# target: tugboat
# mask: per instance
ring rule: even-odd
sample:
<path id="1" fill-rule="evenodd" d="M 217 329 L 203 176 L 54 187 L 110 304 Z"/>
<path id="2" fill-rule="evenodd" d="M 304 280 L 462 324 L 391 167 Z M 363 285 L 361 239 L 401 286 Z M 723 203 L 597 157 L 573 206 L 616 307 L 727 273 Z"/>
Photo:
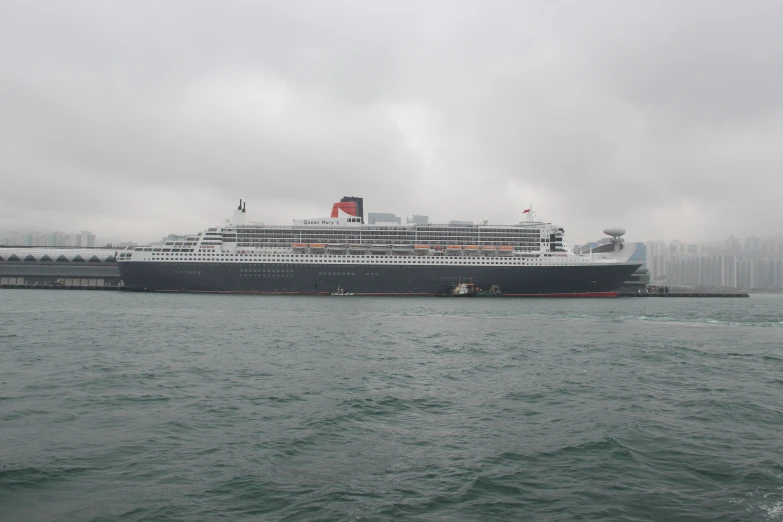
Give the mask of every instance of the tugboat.
<path id="1" fill-rule="evenodd" d="M 460 283 L 452 289 L 450 295 L 454 297 L 475 297 L 477 294 L 477 289 L 473 283 Z"/>
<path id="2" fill-rule="evenodd" d="M 347 292 L 339 286 L 338 287 L 336 291 L 331 293 L 330 295 L 333 296 L 352 296 L 355 294 L 348 292 Z"/>

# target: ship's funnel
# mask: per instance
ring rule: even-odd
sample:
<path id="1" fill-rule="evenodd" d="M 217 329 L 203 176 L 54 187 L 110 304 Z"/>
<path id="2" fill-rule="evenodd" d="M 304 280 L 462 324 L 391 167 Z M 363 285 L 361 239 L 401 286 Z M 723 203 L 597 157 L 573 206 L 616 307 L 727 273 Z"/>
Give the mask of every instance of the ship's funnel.
<path id="1" fill-rule="evenodd" d="M 240 199 L 239 205 L 233 214 L 232 218 L 230 219 L 230 223 L 234 225 L 245 225 L 245 212 L 246 204 Z"/>
<path id="2" fill-rule="evenodd" d="M 355 197 L 343 197 L 340 201 L 341 209 L 361 219 L 361 223 L 364 223 L 363 198 L 359 197 Z M 353 211 L 349 210 L 352 207 Z"/>

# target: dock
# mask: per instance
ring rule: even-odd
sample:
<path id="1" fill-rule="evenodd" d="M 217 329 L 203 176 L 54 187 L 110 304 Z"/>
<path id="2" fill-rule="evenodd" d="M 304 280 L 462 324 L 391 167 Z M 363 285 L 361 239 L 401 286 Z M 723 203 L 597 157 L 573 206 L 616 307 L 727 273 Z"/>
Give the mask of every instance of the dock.
<path id="1" fill-rule="evenodd" d="M 626 293 L 620 292 L 617 297 L 651 298 L 717 298 L 748 298 L 750 294 L 741 292 L 722 293 L 708 292 L 686 292 L 664 293 Z"/>
<path id="2" fill-rule="evenodd" d="M 104 291 L 109 291 L 124 290 L 124 286 L 112 286 L 108 285 L 104 286 L 88 285 L 68 285 L 46 284 L 42 284 L 38 285 L 34 284 L 0 284 L 0 289 L 36 289 L 59 290 L 81 290 Z"/>

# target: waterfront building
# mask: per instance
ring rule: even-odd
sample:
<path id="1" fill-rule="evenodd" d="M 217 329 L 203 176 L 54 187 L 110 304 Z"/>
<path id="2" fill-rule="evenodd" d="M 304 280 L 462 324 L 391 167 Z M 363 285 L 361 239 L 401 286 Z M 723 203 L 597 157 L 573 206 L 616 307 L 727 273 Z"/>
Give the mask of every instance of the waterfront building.
<path id="1" fill-rule="evenodd" d="M 401 224 L 401 218 L 392 213 L 386 213 L 370 212 L 366 215 L 368 216 L 367 220 L 369 225 L 379 224 L 383 223 L 384 224 L 388 223 L 391 224 Z"/>

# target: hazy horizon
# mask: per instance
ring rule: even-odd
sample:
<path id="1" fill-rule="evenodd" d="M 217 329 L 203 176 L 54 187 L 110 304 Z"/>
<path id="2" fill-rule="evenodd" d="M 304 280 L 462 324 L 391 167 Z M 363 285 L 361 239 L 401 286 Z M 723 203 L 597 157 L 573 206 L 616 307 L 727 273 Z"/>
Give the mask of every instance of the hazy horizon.
<path id="1" fill-rule="evenodd" d="M 781 106 L 783 35 L 778 27 L 783 4 L 769 1 L 747 3 L 711 1 L 636 3 L 608 1 L 506 2 L 282 3 L 48 1 L 6 4 L 0 10 L 0 125 L 3 189 L 0 193 L 0 230 L 90 230 L 102 241 L 152 242 L 170 233 L 198 232 L 229 217 L 239 198 L 247 200 L 250 220 L 289 225 L 292 219 L 325 216 L 340 196 L 363 196 L 367 211 L 428 214 L 433 222 L 488 219 L 495 223 L 514 223 L 532 200 L 539 217 L 562 225 L 571 245 L 598 239 L 607 226 L 625 226 L 628 239 L 715 242 L 769 230 L 783 220 L 780 142 L 783 137 Z"/>

